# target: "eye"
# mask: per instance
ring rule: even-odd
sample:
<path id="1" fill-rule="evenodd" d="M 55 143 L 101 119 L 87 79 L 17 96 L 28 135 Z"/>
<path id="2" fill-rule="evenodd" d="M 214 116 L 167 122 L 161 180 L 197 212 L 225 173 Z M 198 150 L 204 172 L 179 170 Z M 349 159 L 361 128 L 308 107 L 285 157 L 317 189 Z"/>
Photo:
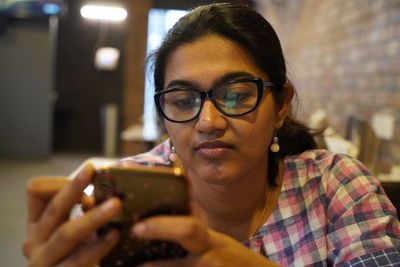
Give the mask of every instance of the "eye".
<path id="1" fill-rule="evenodd" d="M 239 82 L 241 83 L 236 83 L 230 84 L 226 86 L 222 86 L 218 91 L 217 95 L 220 100 L 224 102 L 229 102 L 242 103 L 257 97 L 257 88 L 254 83 L 244 82 Z"/>
<path id="2" fill-rule="evenodd" d="M 195 103 L 195 99 L 194 99 L 190 97 L 182 97 L 175 99 L 173 103 L 176 107 L 181 108 L 190 107 L 188 106 L 193 106 Z"/>
<path id="3" fill-rule="evenodd" d="M 198 104 L 200 98 L 196 92 L 190 91 L 171 91 L 173 92 L 166 93 L 164 97 L 165 97 L 165 105 L 170 106 L 177 109 L 191 109 Z"/>
<path id="4" fill-rule="evenodd" d="M 247 92 L 243 91 L 244 92 L 231 92 L 227 93 L 225 97 L 225 101 L 233 101 L 237 102 L 244 101 L 249 97 L 251 97 L 251 94 Z"/>

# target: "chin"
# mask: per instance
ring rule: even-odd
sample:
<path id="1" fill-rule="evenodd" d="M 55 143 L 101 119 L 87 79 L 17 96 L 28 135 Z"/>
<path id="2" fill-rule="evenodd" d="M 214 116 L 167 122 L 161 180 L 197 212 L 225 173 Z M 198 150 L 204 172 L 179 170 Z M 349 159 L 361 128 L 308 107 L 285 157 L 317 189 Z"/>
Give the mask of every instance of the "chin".
<path id="1" fill-rule="evenodd" d="M 233 177 L 233 175 L 229 172 L 223 171 L 216 168 L 209 168 L 208 170 L 204 170 L 204 169 L 201 170 L 196 172 L 195 177 L 198 177 L 194 179 L 200 179 L 204 182 L 211 185 L 225 185 L 233 183 L 236 180 L 237 176 Z"/>

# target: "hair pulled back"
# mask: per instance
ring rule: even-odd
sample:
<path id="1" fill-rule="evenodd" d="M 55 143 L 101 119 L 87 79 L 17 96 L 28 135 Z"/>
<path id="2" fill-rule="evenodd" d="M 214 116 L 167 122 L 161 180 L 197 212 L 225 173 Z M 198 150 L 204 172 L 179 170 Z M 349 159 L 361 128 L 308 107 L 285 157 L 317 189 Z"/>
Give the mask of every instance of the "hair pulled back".
<path id="1" fill-rule="evenodd" d="M 170 29 L 158 50 L 154 53 L 154 77 L 155 91 L 163 90 L 165 75 L 165 70 L 169 57 L 179 46 L 191 43 L 209 34 L 216 34 L 228 39 L 238 44 L 252 56 L 254 61 L 258 67 L 266 73 L 271 81 L 277 85 L 271 88 L 275 100 L 280 106 L 284 92 L 283 84 L 287 82 L 286 65 L 279 39 L 273 28 L 265 18 L 255 11 L 245 6 L 226 3 L 217 3 L 198 7 L 183 17 Z M 309 129 L 297 121 L 289 114 L 284 123 L 277 133 L 279 139 L 280 151 L 276 153 L 269 152 L 268 179 L 270 184 L 275 186 L 275 179 L 278 168 L 278 159 L 290 155 L 297 154 L 309 149 L 315 148 L 316 146 L 313 136 L 309 133 Z"/>

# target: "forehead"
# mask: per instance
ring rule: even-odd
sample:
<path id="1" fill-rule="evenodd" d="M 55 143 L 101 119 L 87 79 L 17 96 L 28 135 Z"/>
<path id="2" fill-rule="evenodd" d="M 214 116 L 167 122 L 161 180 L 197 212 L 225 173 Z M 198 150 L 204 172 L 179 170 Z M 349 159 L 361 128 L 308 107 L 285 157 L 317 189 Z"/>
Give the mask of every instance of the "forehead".
<path id="1" fill-rule="evenodd" d="M 249 52 L 242 48 L 239 44 L 221 36 L 212 34 L 213 35 L 207 35 L 193 42 L 179 46 L 171 54 L 166 63 L 164 86 L 173 80 L 185 80 L 200 83 L 205 86 L 209 86 L 211 81 L 229 73 L 236 72 L 247 72 L 253 76 L 266 79 L 267 75 L 259 69 Z"/>

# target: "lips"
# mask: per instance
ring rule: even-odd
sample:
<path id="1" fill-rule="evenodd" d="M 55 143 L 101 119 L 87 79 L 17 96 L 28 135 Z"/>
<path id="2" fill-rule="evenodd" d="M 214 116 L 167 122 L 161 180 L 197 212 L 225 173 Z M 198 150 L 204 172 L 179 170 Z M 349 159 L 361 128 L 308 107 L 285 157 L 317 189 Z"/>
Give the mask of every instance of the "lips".
<path id="1" fill-rule="evenodd" d="M 200 144 L 196 147 L 196 150 L 203 149 L 209 149 L 226 148 L 233 148 L 233 146 L 221 141 L 211 141 L 209 142 L 204 142 Z"/>
<path id="2" fill-rule="evenodd" d="M 217 159 L 223 157 L 227 154 L 229 150 L 233 148 L 233 146 L 221 141 L 213 141 L 209 142 L 205 142 L 201 143 L 197 146 L 195 150 L 203 157 L 207 159 Z"/>

